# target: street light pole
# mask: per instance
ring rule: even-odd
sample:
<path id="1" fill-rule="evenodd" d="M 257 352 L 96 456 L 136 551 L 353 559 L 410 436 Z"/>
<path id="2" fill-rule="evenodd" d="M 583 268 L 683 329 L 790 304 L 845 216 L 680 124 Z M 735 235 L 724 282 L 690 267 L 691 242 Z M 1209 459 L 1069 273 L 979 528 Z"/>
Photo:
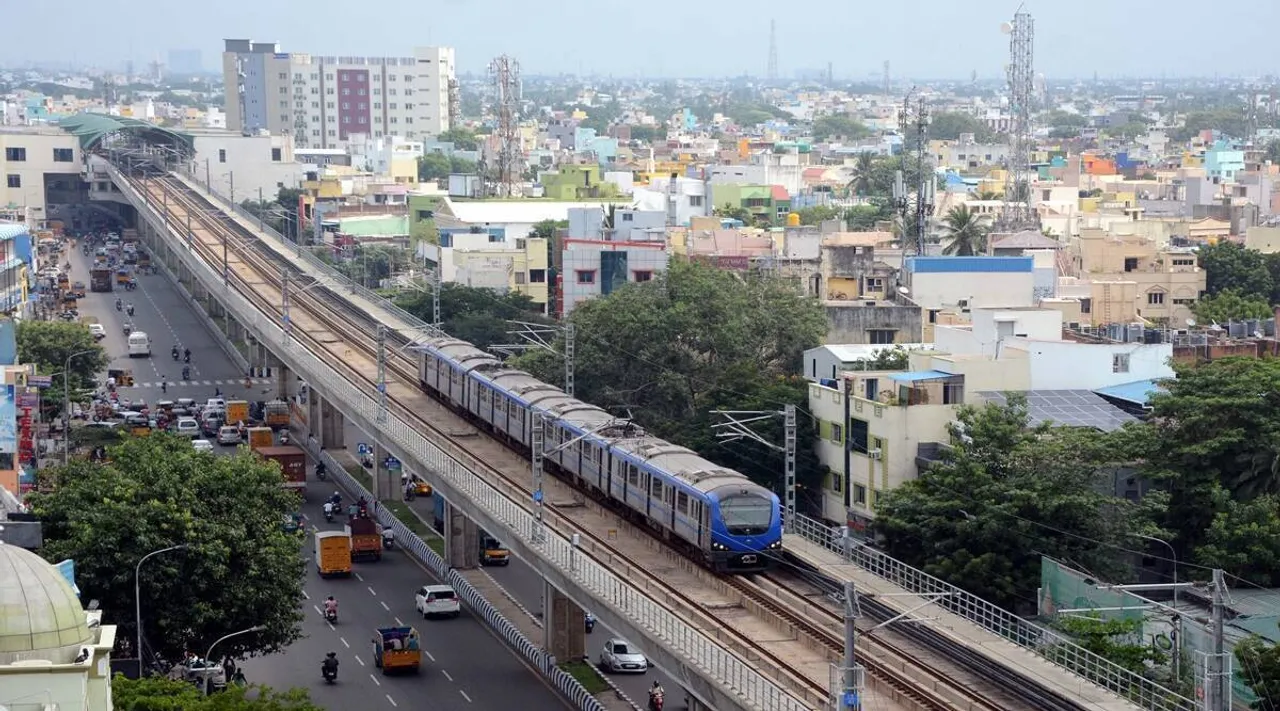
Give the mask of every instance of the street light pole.
<path id="1" fill-rule="evenodd" d="M 69 464 L 70 420 L 70 402 L 69 377 L 71 361 L 78 356 L 90 354 L 97 352 L 97 349 L 90 349 L 76 352 L 69 355 L 66 359 L 63 372 L 64 386 L 64 423 L 66 423 L 64 434 L 64 466 Z"/>
<path id="2" fill-rule="evenodd" d="M 258 193 L 259 198 L 258 203 L 259 232 L 263 231 L 263 214 L 265 210 L 263 195 L 263 188 L 259 186 Z"/>
<path id="3" fill-rule="evenodd" d="M 1172 598 L 1174 610 L 1178 610 L 1178 597 L 1179 593 L 1178 578 L 1178 563 L 1176 550 L 1170 542 L 1150 535 L 1134 533 L 1134 537 L 1161 544 L 1169 550 L 1173 567 L 1172 579 L 1173 587 Z M 1182 614 L 1176 614 L 1174 621 L 1174 643 L 1172 668 L 1175 679 L 1179 679 L 1182 638 Z"/>
<path id="4" fill-rule="evenodd" d="M 252 627 L 225 635 L 217 640 L 209 647 L 204 659 L 207 666 L 210 662 L 213 649 L 220 643 L 226 640 L 237 636 L 264 631 L 267 628 L 263 625 L 256 625 Z"/>
<path id="5" fill-rule="evenodd" d="M 176 550 L 184 550 L 188 547 L 185 543 L 150 552 L 143 556 L 135 566 L 135 603 L 137 646 L 135 651 L 138 656 L 138 675 L 140 679 L 143 674 L 142 619 L 140 589 L 140 570 L 143 564 L 151 557 Z"/>

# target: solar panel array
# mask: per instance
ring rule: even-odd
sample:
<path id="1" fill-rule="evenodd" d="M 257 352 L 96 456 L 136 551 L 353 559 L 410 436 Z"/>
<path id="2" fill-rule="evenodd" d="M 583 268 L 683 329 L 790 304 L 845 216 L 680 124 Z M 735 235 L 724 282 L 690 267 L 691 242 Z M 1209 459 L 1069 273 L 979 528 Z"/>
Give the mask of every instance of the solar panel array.
<path id="1" fill-rule="evenodd" d="M 1111 404 L 1101 397 L 1088 390 L 1039 390 L 1026 392 L 1030 423 L 1035 424 L 1050 421 L 1057 425 L 1094 428 L 1104 431 L 1115 431 L 1128 422 L 1136 421 L 1136 418 Z M 981 392 L 977 394 L 986 401 L 1002 405 L 1008 402 L 1003 392 Z"/>

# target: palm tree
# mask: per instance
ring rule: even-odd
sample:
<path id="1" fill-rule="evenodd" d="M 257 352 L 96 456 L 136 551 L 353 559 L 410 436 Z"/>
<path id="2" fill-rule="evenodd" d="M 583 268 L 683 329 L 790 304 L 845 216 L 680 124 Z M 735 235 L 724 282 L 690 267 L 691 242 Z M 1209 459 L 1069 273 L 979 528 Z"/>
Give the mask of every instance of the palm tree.
<path id="1" fill-rule="evenodd" d="M 970 210 L 967 204 L 962 204 L 949 210 L 943 220 L 946 235 L 943 240 L 945 244 L 943 254 L 950 256 L 973 256 L 985 253 L 987 233 L 986 218 Z"/>
<path id="2" fill-rule="evenodd" d="M 984 190 L 976 193 L 976 200 L 985 201 L 1003 200 L 1003 194 L 995 191 Z"/>
<path id="3" fill-rule="evenodd" d="M 870 153 L 866 151 L 859 153 L 853 167 L 854 173 L 853 177 L 846 186 L 851 195 L 862 196 L 868 193 L 872 187 L 871 175 L 875 166 L 875 157 Z"/>

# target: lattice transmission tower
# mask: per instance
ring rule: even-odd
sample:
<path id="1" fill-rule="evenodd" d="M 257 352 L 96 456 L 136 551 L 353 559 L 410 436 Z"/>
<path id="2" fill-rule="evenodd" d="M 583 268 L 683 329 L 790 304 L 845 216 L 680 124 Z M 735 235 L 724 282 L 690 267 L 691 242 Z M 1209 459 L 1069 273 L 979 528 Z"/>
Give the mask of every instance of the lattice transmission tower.
<path id="1" fill-rule="evenodd" d="M 1031 152 L 1033 147 L 1031 119 L 1035 85 L 1034 64 L 1034 21 L 1031 15 L 1019 8 L 1011 22 L 1002 23 L 1001 30 L 1010 36 L 1008 78 L 1010 122 L 1008 136 L 1009 149 L 1004 190 L 1004 203 L 995 228 L 996 232 L 1012 232 L 1039 228 L 1038 214 L 1032 209 L 1029 185 Z"/>
<path id="2" fill-rule="evenodd" d="M 769 48 L 766 77 L 768 81 L 772 82 L 778 80 L 778 57 L 776 31 L 776 20 L 770 20 Z"/>
<path id="3" fill-rule="evenodd" d="M 511 56 L 503 55 L 493 60 L 488 68 L 495 93 L 495 111 L 497 122 L 496 135 L 499 145 L 494 192 L 501 197 L 519 196 L 522 177 L 523 154 L 519 131 L 519 108 L 521 89 L 519 63 Z"/>
<path id="4" fill-rule="evenodd" d="M 916 103 L 912 103 L 912 92 L 907 93 L 899 113 L 899 130 L 903 140 L 900 169 L 896 171 L 893 192 L 894 204 L 899 216 L 901 227 L 901 243 L 905 253 L 922 255 L 926 254 L 929 221 L 934 212 L 936 179 L 928 157 L 928 129 L 930 122 L 928 103 L 923 96 L 918 97 Z"/>

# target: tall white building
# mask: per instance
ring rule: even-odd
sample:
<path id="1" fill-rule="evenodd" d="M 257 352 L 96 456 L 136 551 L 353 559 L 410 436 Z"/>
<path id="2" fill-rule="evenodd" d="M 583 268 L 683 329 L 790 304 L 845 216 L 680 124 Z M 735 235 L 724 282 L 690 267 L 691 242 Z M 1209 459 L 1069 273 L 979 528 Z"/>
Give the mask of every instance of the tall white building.
<path id="1" fill-rule="evenodd" d="M 278 44 L 226 39 L 223 66 L 228 128 L 245 132 L 266 131 L 294 136 L 297 148 L 343 148 L 352 134 L 366 134 L 376 138 L 395 135 L 424 141 L 441 133 L 449 128 L 450 84 L 456 81 L 453 47 L 419 47 L 411 57 L 339 57 L 281 52 Z"/>

